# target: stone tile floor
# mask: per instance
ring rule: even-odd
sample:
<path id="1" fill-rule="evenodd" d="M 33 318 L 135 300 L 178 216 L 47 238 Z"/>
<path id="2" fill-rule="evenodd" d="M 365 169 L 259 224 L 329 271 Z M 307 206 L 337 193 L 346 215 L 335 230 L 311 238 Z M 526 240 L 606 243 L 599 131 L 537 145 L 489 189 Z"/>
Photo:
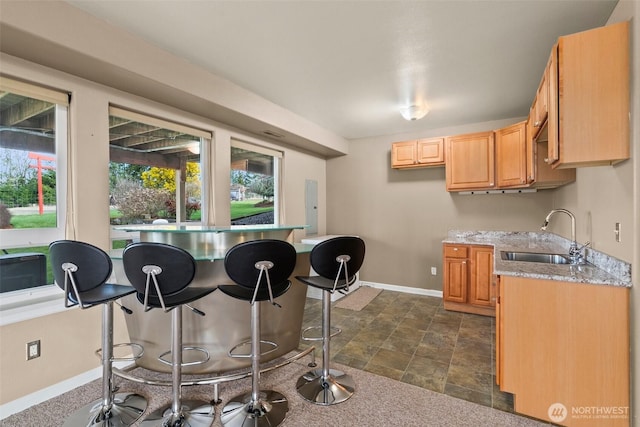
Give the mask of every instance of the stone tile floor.
<path id="1" fill-rule="evenodd" d="M 383 290 L 378 296 L 360 311 L 336 308 L 334 303 L 331 310 L 332 326 L 341 328 L 342 332 L 331 340 L 331 360 L 349 366 L 497 409 L 513 412 L 513 395 L 501 392 L 495 382 L 495 319 L 491 317 L 445 311 L 439 298 Z M 303 328 L 321 325 L 322 300 L 307 298 L 304 315 Z M 322 354 L 322 346 L 318 341 L 316 355 L 320 366 Z M 301 348 L 314 344 L 301 340 Z"/>

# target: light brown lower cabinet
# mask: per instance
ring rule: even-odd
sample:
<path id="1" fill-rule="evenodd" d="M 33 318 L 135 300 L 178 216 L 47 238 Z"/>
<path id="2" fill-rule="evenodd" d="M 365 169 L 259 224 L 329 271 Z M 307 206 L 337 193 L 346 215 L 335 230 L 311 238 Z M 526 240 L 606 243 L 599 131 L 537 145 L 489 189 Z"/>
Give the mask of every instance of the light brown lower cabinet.
<path id="1" fill-rule="evenodd" d="M 514 410 L 519 413 L 566 426 L 595 427 L 604 426 L 613 427 L 630 425 L 629 400 L 630 385 L 629 368 L 629 289 L 624 287 L 594 285 L 506 276 L 499 276 L 496 321 L 496 378 L 501 390 L 514 394 Z"/>
<path id="2" fill-rule="evenodd" d="M 488 246 L 456 244 L 443 244 L 444 279 L 443 284 L 443 304 L 445 309 L 450 310 L 484 315 L 495 316 L 495 277 L 493 273 L 493 246 Z"/>

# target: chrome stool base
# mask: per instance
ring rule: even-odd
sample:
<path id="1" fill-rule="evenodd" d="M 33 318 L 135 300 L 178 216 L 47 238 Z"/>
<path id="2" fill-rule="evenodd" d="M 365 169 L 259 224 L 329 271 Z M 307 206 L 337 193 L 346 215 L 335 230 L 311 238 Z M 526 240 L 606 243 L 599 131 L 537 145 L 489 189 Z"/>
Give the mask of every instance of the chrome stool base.
<path id="1" fill-rule="evenodd" d="M 145 398 L 137 394 L 129 393 L 119 393 L 113 395 L 113 401 L 110 410 L 105 409 L 103 399 L 95 401 L 83 407 L 67 418 L 64 424 L 65 427 L 86 427 L 95 426 L 108 427 L 129 426 L 135 423 L 147 408 L 147 402 Z"/>
<path id="2" fill-rule="evenodd" d="M 232 398 L 223 409 L 221 413 L 221 421 L 223 426 L 228 427 L 241 427 L 245 426 L 258 427 L 270 427 L 279 425 L 283 422 L 287 414 L 289 407 L 286 397 L 277 391 L 269 390 L 260 390 L 258 401 L 252 401 L 252 393 L 246 393 Z"/>
<path id="3" fill-rule="evenodd" d="M 215 413 L 214 407 L 209 403 L 204 401 L 190 400 L 181 401 L 182 406 L 180 412 L 176 414 L 172 412 L 172 406 L 159 409 L 153 412 L 143 420 L 140 426 L 184 427 L 208 427 L 213 424 Z"/>
<path id="4" fill-rule="evenodd" d="M 323 369 L 316 369 L 308 372 L 300 377 L 296 384 L 296 388 L 301 397 L 313 403 L 321 405 L 331 405 L 340 403 L 345 401 L 353 395 L 355 388 L 355 383 L 352 377 L 341 371 L 330 369 L 327 377 L 322 377 Z"/>

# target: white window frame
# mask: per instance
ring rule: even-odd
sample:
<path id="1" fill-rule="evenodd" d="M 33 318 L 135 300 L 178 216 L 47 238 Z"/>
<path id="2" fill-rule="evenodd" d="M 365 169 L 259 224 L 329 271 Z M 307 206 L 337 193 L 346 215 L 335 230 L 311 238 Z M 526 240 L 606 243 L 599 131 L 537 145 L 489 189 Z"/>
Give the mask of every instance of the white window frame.
<path id="1" fill-rule="evenodd" d="M 200 158 L 201 206 L 201 217 L 200 224 L 208 224 L 210 214 L 209 209 L 209 200 L 211 197 L 211 189 L 213 185 L 210 181 L 211 173 L 204 172 L 210 169 L 211 162 L 211 145 L 213 140 L 213 136 L 212 132 L 203 130 L 192 126 L 179 123 L 170 119 L 155 117 L 149 114 L 136 112 L 126 108 L 114 105 L 109 105 L 109 116 L 127 119 L 137 122 L 160 127 L 191 135 L 199 139 Z M 119 231 L 111 226 L 110 233 L 111 248 L 114 240 L 135 239 L 139 239 L 139 233 Z M 176 198 L 179 196 L 177 191 Z"/>
<path id="2" fill-rule="evenodd" d="M 0 248 L 14 248 L 40 246 L 47 246 L 55 240 L 64 239 L 67 219 L 68 155 L 69 113 L 68 94 L 12 79 L 3 76 L 0 80 L 0 86 L 4 90 L 32 98 L 47 101 L 55 104 L 55 127 L 56 189 L 56 227 L 24 229 L 0 229 Z M 0 294 L 0 326 L 6 325 L 64 311 L 63 294 L 56 284 L 49 284 L 32 288 L 23 289 Z"/>
<path id="3" fill-rule="evenodd" d="M 231 141 L 231 146 L 237 148 L 262 154 L 267 155 L 272 157 L 274 161 L 274 221 L 273 225 L 277 226 L 281 223 L 280 219 L 282 194 L 282 166 L 283 152 L 252 143 L 232 138 Z"/>
<path id="4" fill-rule="evenodd" d="M 56 104 L 56 128 L 55 137 L 56 179 L 56 227 L 19 229 L 4 229 L 0 230 L 0 248 L 12 248 L 42 246 L 47 246 L 53 241 L 65 238 L 65 234 L 67 195 L 67 156 L 68 134 L 68 107 L 64 105 Z"/>

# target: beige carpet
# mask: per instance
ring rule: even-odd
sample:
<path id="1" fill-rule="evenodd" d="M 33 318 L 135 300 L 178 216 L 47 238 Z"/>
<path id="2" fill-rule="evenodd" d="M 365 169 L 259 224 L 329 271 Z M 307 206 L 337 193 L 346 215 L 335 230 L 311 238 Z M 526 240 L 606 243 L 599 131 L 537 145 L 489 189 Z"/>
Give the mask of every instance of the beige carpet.
<path id="1" fill-rule="evenodd" d="M 357 311 L 361 310 L 375 298 L 381 291 L 381 289 L 377 289 L 369 286 L 361 286 L 353 292 L 339 300 L 335 305 L 335 307 Z"/>
<path id="2" fill-rule="evenodd" d="M 334 368 L 342 369 L 354 377 L 357 390 L 352 398 L 338 405 L 320 406 L 307 402 L 298 395 L 295 389 L 296 379 L 308 370 L 306 358 L 260 376 L 263 389 L 272 388 L 282 393 L 288 398 L 290 408 L 283 427 L 323 427 L 339 425 L 343 426 L 454 427 L 478 426 L 507 427 L 528 427 L 547 425 L 531 419 L 493 409 L 352 368 L 335 364 Z M 27 427 L 60 426 L 68 415 L 100 395 L 101 388 L 98 380 L 0 421 L 2 427 Z M 121 391 L 136 391 L 149 399 L 148 412 L 169 402 L 171 394 L 169 387 L 148 386 L 117 379 L 116 383 L 121 386 Z M 250 377 L 236 382 L 222 385 L 220 391 L 223 403 L 217 407 L 213 426 L 221 426 L 219 414 L 225 402 L 237 394 L 250 390 Z M 183 387 L 183 399 L 210 399 L 212 395 L 212 386 Z"/>

